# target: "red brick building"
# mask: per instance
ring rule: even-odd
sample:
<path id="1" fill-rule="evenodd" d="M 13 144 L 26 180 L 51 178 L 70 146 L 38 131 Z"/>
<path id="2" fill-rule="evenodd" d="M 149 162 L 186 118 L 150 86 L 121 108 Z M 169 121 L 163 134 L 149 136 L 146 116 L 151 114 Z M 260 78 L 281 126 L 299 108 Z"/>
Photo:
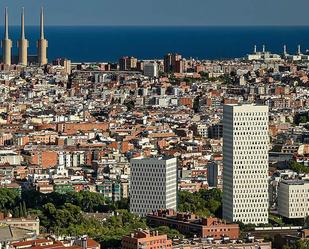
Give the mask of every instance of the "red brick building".
<path id="1" fill-rule="evenodd" d="M 203 238 L 208 237 L 212 237 L 215 239 L 221 239 L 223 236 L 232 239 L 238 239 L 240 231 L 238 224 L 229 224 L 219 219 L 214 217 L 204 218 L 198 218 L 195 214 L 187 213 L 177 213 L 173 210 L 158 210 L 146 216 L 148 223 L 155 226 L 168 226 L 177 230 L 184 234 L 194 234 L 198 236 Z"/>
<path id="2" fill-rule="evenodd" d="M 147 249 L 158 249 L 163 248 L 168 249 L 172 249 L 172 241 L 167 239 L 167 235 L 159 235 L 158 232 L 151 232 L 147 230 L 143 231 L 139 231 L 128 236 L 123 237 L 122 242 L 122 249 L 136 249 L 140 248 Z"/>
<path id="3" fill-rule="evenodd" d="M 75 134 L 79 131 L 84 131 L 82 132 L 91 131 L 95 129 L 101 131 L 107 131 L 109 127 L 109 123 L 99 123 L 87 122 L 89 123 L 84 122 L 82 123 L 58 123 L 57 126 L 57 131 L 60 132 L 68 134 Z"/>
<path id="4" fill-rule="evenodd" d="M 32 151 L 24 155 L 25 160 L 30 164 L 35 165 L 39 165 L 43 168 L 45 169 L 47 168 L 51 168 L 55 167 L 58 163 L 58 155 L 57 151 L 47 150 L 39 150 L 35 151 Z"/>

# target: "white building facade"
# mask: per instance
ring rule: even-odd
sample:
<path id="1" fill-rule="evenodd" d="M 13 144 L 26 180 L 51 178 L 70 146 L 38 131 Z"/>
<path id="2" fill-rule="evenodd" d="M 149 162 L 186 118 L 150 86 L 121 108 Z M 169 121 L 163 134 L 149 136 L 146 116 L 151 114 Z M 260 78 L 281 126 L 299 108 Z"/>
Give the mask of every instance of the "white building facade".
<path id="1" fill-rule="evenodd" d="M 141 159 L 131 159 L 131 170 L 130 193 L 130 212 L 138 215 L 143 216 L 155 210 L 161 209 L 172 209 L 176 210 L 177 206 L 177 158 L 143 158 Z"/>
<path id="2" fill-rule="evenodd" d="M 269 146 L 268 123 L 268 107 L 255 105 L 225 105 L 223 117 L 223 212 L 223 218 L 231 222 L 240 221 L 246 224 L 261 224 L 268 223 L 268 150 Z"/>
<path id="3" fill-rule="evenodd" d="M 281 216 L 292 219 L 299 218 L 306 218 L 309 214 L 309 180 L 282 180 L 278 186 L 278 212 Z"/>

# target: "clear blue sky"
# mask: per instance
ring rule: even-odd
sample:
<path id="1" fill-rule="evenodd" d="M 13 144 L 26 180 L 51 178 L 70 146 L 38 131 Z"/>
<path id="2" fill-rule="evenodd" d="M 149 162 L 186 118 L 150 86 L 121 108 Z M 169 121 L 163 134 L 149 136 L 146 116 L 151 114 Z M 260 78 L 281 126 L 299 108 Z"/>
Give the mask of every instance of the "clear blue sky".
<path id="1" fill-rule="evenodd" d="M 46 10 L 46 25 L 309 25 L 309 0 L 0 0 L 0 11 L 5 7 L 9 7 L 10 19 L 11 24 L 19 24 L 19 16 L 20 8 L 24 6 L 26 11 L 26 21 L 28 25 L 34 25 L 38 24 L 39 12 L 40 6 L 44 6 Z M 3 24 L 3 15 L 0 15 L 0 25 Z"/>

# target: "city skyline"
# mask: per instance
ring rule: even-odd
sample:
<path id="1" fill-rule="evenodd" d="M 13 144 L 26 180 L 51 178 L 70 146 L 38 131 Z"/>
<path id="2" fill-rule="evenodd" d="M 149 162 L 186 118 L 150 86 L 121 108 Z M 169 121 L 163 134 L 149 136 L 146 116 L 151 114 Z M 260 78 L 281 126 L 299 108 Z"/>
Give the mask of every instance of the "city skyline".
<path id="1" fill-rule="evenodd" d="M 0 74 L 0 249 L 211 249 L 215 248 L 270 249 L 309 249 L 309 19 L 307 15 L 309 0 L 219 0 L 215 1 L 199 0 L 129 0 L 88 0 L 1 0 L 0 5 L 0 27 L 1 39 Z"/>
<path id="2" fill-rule="evenodd" d="M 194 0 L 194 4 L 182 0 L 178 1 L 174 0 L 166 2 L 162 0 L 145 2 L 140 0 L 135 0 L 128 2 L 121 0 L 114 2 L 96 0 L 92 0 L 90 4 L 81 2 L 77 4 L 76 1 L 68 0 L 64 2 L 60 2 L 60 0 L 50 1 L 19 0 L 14 2 L 6 0 L 0 2 L 0 8 L 8 7 L 10 10 L 10 23 L 13 25 L 18 25 L 20 9 L 25 6 L 26 16 L 26 25 L 37 25 L 38 15 L 27 15 L 27 11 L 35 13 L 43 6 L 49 14 L 46 20 L 46 25 L 75 26 L 87 25 L 112 26 L 216 26 L 274 26 L 278 25 L 283 26 L 305 26 L 309 25 L 309 21 L 306 12 L 309 6 L 309 2 L 305 0 L 290 1 L 286 0 L 281 1 L 253 0 L 252 1 L 242 0 L 231 1 L 221 0 L 213 2 L 198 0 Z M 290 11 L 297 7 L 297 12 L 293 13 Z M 4 25 L 2 19 L 0 25 Z"/>

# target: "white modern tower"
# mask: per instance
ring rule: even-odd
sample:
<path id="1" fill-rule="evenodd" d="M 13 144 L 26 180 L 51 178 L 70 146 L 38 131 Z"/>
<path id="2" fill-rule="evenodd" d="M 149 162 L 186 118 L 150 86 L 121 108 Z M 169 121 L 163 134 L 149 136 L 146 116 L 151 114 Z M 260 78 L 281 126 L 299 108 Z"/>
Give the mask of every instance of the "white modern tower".
<path id="1" fill-rule="evenodd" d="M 225 105 L 223 117 L 223 205 L 223 218 L 231 222 L 240 221 L 246 224 L 261 224 L 268 223 L 268 148 L 269 144 L 268 125 L 268 107 L 255 105 Z"/>
<path id="2" fill-rule="evenodd" d="M 5 31 L 3 41 L 2 39 L 3 63 L 6 65 L 11 65 L 11 56 L 12 42 L 9 38 L 8 21 L 8 10 L 9 9 L 5 8 Z"/>
<path id="3" fill-rule="evenodd" d="M 24 8 L 22 8 L 21 21 L 21 34 L 20 38 L 18 42 L 19 54 L 19 58 L 18 62 L 21 66 L 22 65 L 26 66 L 28 62 L 27 57 L 28 57 L 28 53 L 27 50 L 29 46 L 28 40 L 25 37 L 25 31 L 24 14 Z"/>
<path id="4" fill-rule="evenodd" d="M 48 42 L 45 38 L 44 33 L 44 12 L 42 7 L 41 11 L 40 20 L 40 38 L 37 43 L 38 51 L 38 64 L 41 65 L 46 65 L 48 61 L 47 58 L 47 52 Z"/>
<path id="5" fill-rule="evenodd" d="M 132 159 L 131 161 L 130 198 L 130 212 L 144 217 L 146 214 L 159 209 L 172 209 L 176 210 L 177 206 L 177 158 L 144 158 L 142 159 Z"/>

